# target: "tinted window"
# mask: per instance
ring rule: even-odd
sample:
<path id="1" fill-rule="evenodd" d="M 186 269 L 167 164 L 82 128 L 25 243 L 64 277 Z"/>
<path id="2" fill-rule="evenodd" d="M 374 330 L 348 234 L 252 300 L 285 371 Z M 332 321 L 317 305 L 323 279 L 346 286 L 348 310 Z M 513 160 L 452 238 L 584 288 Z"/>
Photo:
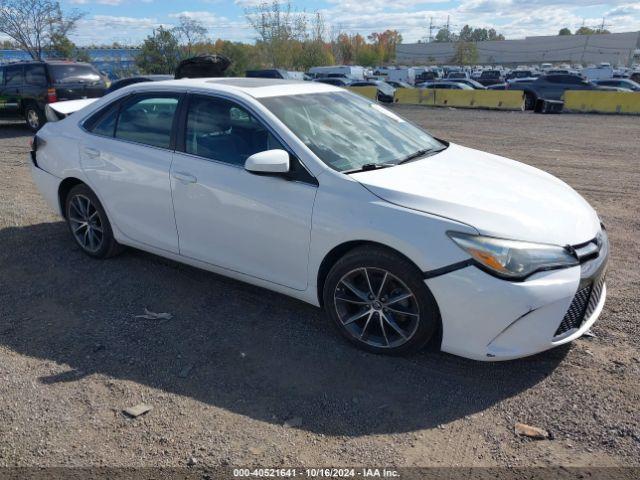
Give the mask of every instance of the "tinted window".
<path id="1" fill-rule="evenodd" d="M 45 86 L 47 82 L 46 81 L 46 74 L 44 65 L 29 65 L 25 67 L 25 83 L 29 85 L 40 86 Z"/>
<path id="2" fill-rule="evenodd" d="M 174 115 L 178 104 L 178 97 L 169 95 L 153 97 L 137 97 L 127 102 L 122 106 L 118 120 L 115 137 L 121 139 L 162 148 L 169 148 Z"/>
<path id="3" fill-rule="evenodd" d="M 100 81 L 100 76 L 96 69 L 90 65 L 68 63 L 70 64 L 49 64 L 48 68 L 54 83 L 94 82 Z"/>
<path id="4" fill-rule="evenodd" d="M 566 76 L 565 78 L 565 82 L 568 84 L 581 84 L 583 83 L 583 79 L 581 77 L 573 76 Z"/>
<path id="5" fill-rule="evenodd" d="M 242 166 L 250 155 L 261 151 L 284 148 L 277 140 L 254 116 L 241 106 L 226 100 L 207 97 L 194 96 L 190 101 L 187 117 L 185 148 L 187 153 L 236 165 Z"/>
<path id="6" fill-rule="evenodd" d="M 563 83 L 563 77 L 558 75 L 547 75 L 549 76 L 545 77 L 546 80 L 551 83 Z"/>
<path id="7" fill-rule="evenodd" d="M 23 84 L 23 70 L 22 66 L 8 66 L 5 73 L 6 79 L 6 86 L 17 86 Z"/>

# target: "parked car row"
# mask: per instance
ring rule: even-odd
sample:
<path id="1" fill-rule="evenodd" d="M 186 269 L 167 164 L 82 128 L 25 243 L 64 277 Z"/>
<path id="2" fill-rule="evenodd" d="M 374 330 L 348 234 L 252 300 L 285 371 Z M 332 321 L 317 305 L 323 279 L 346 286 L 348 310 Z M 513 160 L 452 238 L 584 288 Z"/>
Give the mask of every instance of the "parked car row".
<path id="1" fill-rule="evenodd" d="M 468 90 L 522 90 L 525 95 L 525 107 L 532 110 L 539 100 L 560 100 L 565 90 L 595 90 L 633 92 L 640 92 L 640 84 L 630 78 L 604 78 L 590 81 L 568 69 L 547 69 L 543 76 L 533 69 L 517 69 L 506 72 L 500 69 L 484 69 L 479 74 L 471 75 L 466 70 L 453 70 L 448 72 L 445 78 L 439 78 L 439 72 L 426 71 L 412 77 L 414 84 L 398 79 L 385 81 L 379 78 L 367 77 L 367 72 L 361 67 L 316 67 L 307 74 L 279 69 L 252 70 L 245 73 L 248 78 L 267 78 L 287 80 L 310 80 L 341 87 L 373 86 L 377 88 L 377 100 L 388 104 L 394 101 L 396 88 L 418 88 Z M 51 114 L 57 119 L 65 115 L 66 107 L 51 111 L 46 106 L 61 101 L 97 98 L 132 84 L 173 79 L 174 75 L 140 75 L 117 80 L 109 86 L 93 65 L 86 63 L 52 60 L 43 62 L 24 62 L 0 66 L 0 118 L 24 118 L 30 129 L 37 131 Z M 401 78 L 401 75 L 390 75 L 395 70 L 388 70 L 387 78 Z"/>

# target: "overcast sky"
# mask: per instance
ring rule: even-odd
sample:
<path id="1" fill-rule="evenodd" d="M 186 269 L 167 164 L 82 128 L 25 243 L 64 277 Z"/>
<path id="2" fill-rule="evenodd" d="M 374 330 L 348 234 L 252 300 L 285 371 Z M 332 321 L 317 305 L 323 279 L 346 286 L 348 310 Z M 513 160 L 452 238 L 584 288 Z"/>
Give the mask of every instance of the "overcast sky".
<path id="1" fill-rule="evenodd" d="M 532 35 L 556 34 L 560 28 L 567 26 L 574 30 L 584 23 L 589 26 L 600 25 L 604 16 L 607 29 L 616 32 L 640 30 L 640 0 L 485 0 L 295 0 L 291 3 L 297 9 L 312 12 L 318 10 L 323 13 L 328 26 L 352 33 L 367 34 L 389 28 L 400 30 L 405 42 L 413 42 L 428 36 L 430 17 L 436 27 L 445 24 L 449 15 L 452 29 L 457 30 L 466 23 L 480 27 L 493 27 L 508 38 L 521 38 Z M 254 41 L 254 33 L 244 19 L 245 8 L 261 1 L 254 0 L 62 0 L 63 6 L 68 9 L 77 8 L 86 14 L 73 38 L 79 45 L 109 43 L 116 41 L 123 43 L 138 43 L 157 25 L 172 25 L 180 14 L 190 15 L 202 21 L 208 29 L 210 37 L 244 41 Z"/>

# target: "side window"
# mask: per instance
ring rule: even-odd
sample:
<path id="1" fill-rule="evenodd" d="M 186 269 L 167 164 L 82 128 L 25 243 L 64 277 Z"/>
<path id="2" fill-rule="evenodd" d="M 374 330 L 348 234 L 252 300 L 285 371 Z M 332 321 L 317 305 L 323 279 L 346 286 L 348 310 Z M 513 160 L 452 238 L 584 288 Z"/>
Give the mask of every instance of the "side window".
<path id="1" fill-rule="evenodd" d="M 23 84 L 23 69 L 22 65 L 18 66 L 10 66 L 6 67 L 5 76 L 6 74 L 6 86 L 19 86 Z"/>
<path id="2" fill-rule="evenodd" d="M 122 106 L 116 128 L 115 137 L 120 139 L 162 148 L 170 148 L 173 120 L 179 99 L 177 95 L 153 96 L 146 96 L 131 99 Z"/>
<path id="3" fill-rule="evenodd" d="M 46 74 L 44 65 L 29 65 L 25 67 L 25 83 L 29 85 L 36 86 L 46 86 Z"/>
<path id="4" fill-rule="evenodd" d="M 282 146 L 259 121 L 244 108 L 228 100 L 209 97 L 193 96 L 190 101 L 185 132 L 185 152 L 191 154 L 235 165 L 242 166 L 248 157 L 257 152 L 273 149 L 282 149 Z"/>
<path id="5" fill-rule="evenodd" d="M 3 86 L 5 82 L 5 69 L 1 67 L 0 68 L 0 86 Z"/>

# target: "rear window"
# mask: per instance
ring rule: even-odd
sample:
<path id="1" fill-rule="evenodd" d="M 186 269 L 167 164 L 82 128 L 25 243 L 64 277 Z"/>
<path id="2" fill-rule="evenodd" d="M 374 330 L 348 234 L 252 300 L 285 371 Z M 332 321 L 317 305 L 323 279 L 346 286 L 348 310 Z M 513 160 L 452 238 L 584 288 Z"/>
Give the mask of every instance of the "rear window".
<path id="1" fill-rule="evenodd" d="M 81 82 L 85 83 L 92 82 L 97 82 L 102 79 L 96 69 L 90 65 L 76 64 L 49 64 L 48 67 L 53 83 L 66 83 Z"/>

